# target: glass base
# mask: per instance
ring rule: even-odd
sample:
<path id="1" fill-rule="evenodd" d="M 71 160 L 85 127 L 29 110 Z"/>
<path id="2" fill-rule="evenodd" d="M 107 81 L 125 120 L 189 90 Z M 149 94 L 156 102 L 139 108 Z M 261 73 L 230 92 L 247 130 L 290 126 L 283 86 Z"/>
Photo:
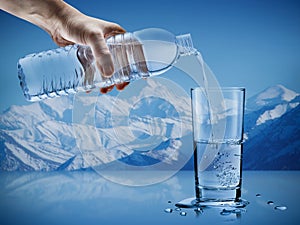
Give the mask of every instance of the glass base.
<path id="1" fill-rule="evenodd" d="M 189 199 L 185 199 L 175 204 L 177 206 L 175 207 L 184 208 L 193 208 L 216 207 L 227 207 L 238 208 L 242 208 L 248 205 L 249 203 L 249 202 L 243 199 L 239 199 L 238 201 L 202 201 L 195 198 L 187 198 Z"/>

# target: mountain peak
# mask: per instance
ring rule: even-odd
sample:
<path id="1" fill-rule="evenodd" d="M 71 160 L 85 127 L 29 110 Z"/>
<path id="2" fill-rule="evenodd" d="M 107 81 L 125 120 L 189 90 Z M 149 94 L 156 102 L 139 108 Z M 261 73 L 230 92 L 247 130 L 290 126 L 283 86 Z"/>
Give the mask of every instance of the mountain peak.
<path id="1" fill-rule="evenodd" d="M 273 86 L 266 88 L 266 89 L 250 98 L 249 99 L 247 103 L 247 110 L 253 111 L 265 106 L 272 105 L 285 102 L 289 102 L 296 98 L 299 94 L 287 88 L 280 84 Z"/>
<path id="2" fill-rule="evenodd" d="M 278 98 L 285 101 L 290 101 L 300 94 L 288 89 L 282 85 L 280 84 L 277 85 L 273 86 L 266 89 L 257 96 L 261 99 L 259 100 L 264 100 Z"/>

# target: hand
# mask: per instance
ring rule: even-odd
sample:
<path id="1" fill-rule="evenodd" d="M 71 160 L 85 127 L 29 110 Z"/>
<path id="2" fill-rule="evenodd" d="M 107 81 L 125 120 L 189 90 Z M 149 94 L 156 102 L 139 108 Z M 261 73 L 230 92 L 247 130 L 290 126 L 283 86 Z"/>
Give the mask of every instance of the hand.
<path id="1" fill-rule="evenodd" d="M 0 8 L 12 14 L 28 21 L 40 27 L 50 34 L 55 43 L 56 43 L 60 46 L 64 46 L 76 43 L 90 46 L 98 68 L 104 78 L 110 77 L 114 72 L 113 60 L 109 50 L 106 44 L 105 39 L 111 36 L 125 32 L 125 30 L 118 24 L 91 17 L 83 14 L 68 4 L 61 0 L 28 0 L 24 1 L 16 0 L 2 0 L 0 3 Z M 123 83 L 116 85 L 117 90 L 122 90 L 129 83 Z M 112 90 L 113 86 L 101 89 L 101 93 L 106 93 L 111 90 Z"/>
<path id="2" fill-rule="evenodd" d="M 124 33 L 126 32 L 122 27 L 115 23 L 110 22 L 90 17 L 85 15 L 81 13 L 76 10 L 66 10 L 61 16 L 51 34 L 53 40 L 60 46 L 64 46 L 76 43 L 90 46 L 98 69 L 101 73 L 104 78 L 107 78 L 113 75 L 114 71 L 114 67 L 112 57 L 110 52 L 106 44 L 105 39 L 114 35 Z M 123 90 L 129 83 L 123 83 L 115 85 L 118 90 Z M 106 93 L 112 90 L 114 86 L 103 88 L 100 89 L 101 93 Z"/>

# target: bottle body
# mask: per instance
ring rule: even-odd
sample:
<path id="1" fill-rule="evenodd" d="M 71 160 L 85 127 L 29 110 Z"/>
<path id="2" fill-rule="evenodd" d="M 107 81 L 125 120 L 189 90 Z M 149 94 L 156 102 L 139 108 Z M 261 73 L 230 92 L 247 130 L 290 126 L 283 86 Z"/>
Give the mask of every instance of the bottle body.
<path id="1" fill-rule="evenodd" d="M 28 55 L 20 59 L 18 63 L 18 75 L 25 98 L 30 101 L 36 101 L 44 99 L 91 89 L 98 87 L 107 87 L 116 84 L 126 82 L 130 82 L 134 80 L 160 74 L 171 68 L 180 55 L 195 53 L 192 44 L 190 36 L 183 35 L 177 37 L 166 31 L 154 28 L 131 33 L 120 34 L 106 40 L 107 45 L 112 55 L 115 71 L 112 77 L 108 78 L 104 78 L 98 70 L 91 50 L 88 46 L 74 45 Z"/>

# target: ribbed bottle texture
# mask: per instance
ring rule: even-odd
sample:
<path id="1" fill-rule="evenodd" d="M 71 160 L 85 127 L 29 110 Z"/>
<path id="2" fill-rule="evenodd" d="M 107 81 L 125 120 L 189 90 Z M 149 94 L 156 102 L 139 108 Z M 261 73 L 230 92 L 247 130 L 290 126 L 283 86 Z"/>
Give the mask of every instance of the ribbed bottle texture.
<path id="1" fill-rule="evenodd" d="M 130 82 L 134 80 L 160 74 L 170 69 L 175 62 L 182 56 L 194 54 L 197 52 L 193 47 L 192 40 L 189 34 L 181 35 L 176 37 L 169 32 L 161 29 L 152 28 L 131 33 L 120 34 L 110 38 L 106 42 L 113 58 L 115 71 L 112 77 L 108 78 L 104 78 L 98 70 L 91 50 L 88 46 L 75 45 L 28 55 L 20 59 L 18 63 L 18 75 L 23 93 L 27 100 L 32 101 L 37 101 L 42 99 L 54 97 L 91 89 L 95 87 L 107 87 L 116 84 L 126 82 Z"/>

